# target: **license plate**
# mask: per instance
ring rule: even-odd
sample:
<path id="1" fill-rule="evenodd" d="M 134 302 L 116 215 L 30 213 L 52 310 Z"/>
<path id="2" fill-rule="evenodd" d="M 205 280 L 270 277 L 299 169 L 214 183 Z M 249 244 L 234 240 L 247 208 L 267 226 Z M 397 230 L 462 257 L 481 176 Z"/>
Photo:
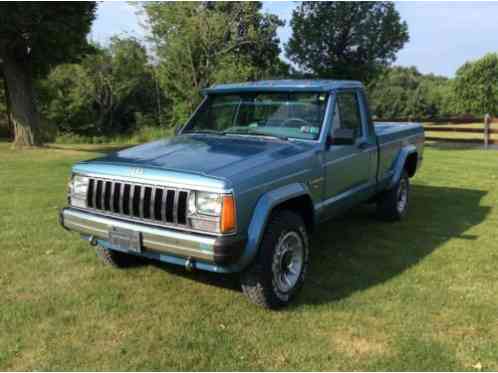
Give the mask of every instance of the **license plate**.
<path id="1" fill-rule="evenodd" d="M 127 251 L 135 253 L 141 253 L 142 249 L 141 244 L 141 236 L 140 232 L 135 231 L 127 229 L 119 228 L 115 227 L 111 227 L 109 231 L 109 237 L 110 243 L 115 249 L 123 251 Z"/>

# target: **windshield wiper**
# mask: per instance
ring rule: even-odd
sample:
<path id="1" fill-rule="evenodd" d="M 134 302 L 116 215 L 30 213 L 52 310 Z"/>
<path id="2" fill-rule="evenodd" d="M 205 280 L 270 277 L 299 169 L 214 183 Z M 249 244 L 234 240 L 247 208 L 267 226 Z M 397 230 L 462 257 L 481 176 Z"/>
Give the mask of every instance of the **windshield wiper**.
<path id="1" fill-rule="evenodd" d="M 273 134 L 263 133 L 265 132 L 248 131 L 244 131 L 238 130 L 236 131 L 224 131 L 223 134 L 227 134 L 245 136 L 249 136 L 264 137 L 268 138 L 279 139 L 285 141 L 289 141 L 288 137 Z"/>
<path id="2" fill-rule="evenodd" d="M 182 132 L 182 134 L 190 133 L 195 134 L 212 134 L 221 135 L 225 135 L 225 132 L 214 130 L 206 129 L 203 129 L 199 130 L 187 130 Z"/>
<path id="3" fill-rule="evenodd" d="M 252 136 L 271 138 L 278 139 L 285 141 L 289 141 L 288 137 L 278 135 L 270 134 L 262 132 L 237 130 L 229 131 L 221 131 L 206 129 L 200 129 L 198 130 L 187 130 L 182 132 L 182 134 L 212 134 L 221 136 L 229 134 L 231 135 Z"/>

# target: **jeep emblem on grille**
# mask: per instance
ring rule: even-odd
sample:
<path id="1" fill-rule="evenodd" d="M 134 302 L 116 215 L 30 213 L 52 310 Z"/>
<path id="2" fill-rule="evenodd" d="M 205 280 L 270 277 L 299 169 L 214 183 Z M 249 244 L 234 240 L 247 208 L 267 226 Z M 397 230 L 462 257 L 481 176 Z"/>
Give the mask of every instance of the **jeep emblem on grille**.
<path id="1" fill-rule="evenodd" d="M 130 168 L 129 171 L 129 175 L 132 176 L 140 176 L 144 174 L 144 170 L 145 169 L 136 167 L 134 168 Z"/>

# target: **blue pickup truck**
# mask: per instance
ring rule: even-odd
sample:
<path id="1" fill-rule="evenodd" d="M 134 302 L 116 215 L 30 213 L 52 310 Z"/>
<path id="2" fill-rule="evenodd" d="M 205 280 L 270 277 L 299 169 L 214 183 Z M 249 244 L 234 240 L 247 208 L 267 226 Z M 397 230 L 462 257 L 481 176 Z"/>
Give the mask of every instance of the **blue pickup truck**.
<path id="1" fill-rule="evenodd" d="M 203 101 L 184 126 L 178 128 L 175 136 L 120 151 L 98 159 L 80 162 L 73 167 L 68 196 L 68 207 L 60 211 L 60 222 L 66 229 L 80 233 L 93 246 L 106 264 L 124 267 L 139 256 L 184 266 L 188 270 L 196 269 L 222 273 L 239 273 L 243 291 L 253 303 L 269 308 L 279 308 L 290 303 L 302 287 L 309 264 L 310 252 L 309 237 L 320 223 L 364 202 L 376 202 L 380 219 L 395 221 L 406 216 L 409 201 L 409 178 L 413 177 L 422 163 L 424 134 L 420 124 L 373 123 L 362 83 L 354 81 L 316 80 L 279 80 L 217 85 L 205 90 Z"/>

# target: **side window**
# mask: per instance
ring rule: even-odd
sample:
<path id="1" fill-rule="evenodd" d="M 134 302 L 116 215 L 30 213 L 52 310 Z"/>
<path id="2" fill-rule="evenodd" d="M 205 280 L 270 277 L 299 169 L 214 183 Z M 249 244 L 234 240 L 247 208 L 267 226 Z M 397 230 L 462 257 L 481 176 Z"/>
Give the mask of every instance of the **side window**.
<path id="1" fill-rule="evenodd" d="M 336 97 L 336 106 L 332 124 L 332 131 L 333 131 L 339 128 L 354 130 L 357 138 L 363 136 L 363 131 L 357 96 L 354 92 L 339 92 Z"/>
<path id="2" fill-rule="evenodd" d="M 341 128 L 341 122 L 340 109 L 338 104 L 336 101 L 335 107 L 334 114 L 331 127 L 331 133 L 332 135 L 334 131 Z"/>

